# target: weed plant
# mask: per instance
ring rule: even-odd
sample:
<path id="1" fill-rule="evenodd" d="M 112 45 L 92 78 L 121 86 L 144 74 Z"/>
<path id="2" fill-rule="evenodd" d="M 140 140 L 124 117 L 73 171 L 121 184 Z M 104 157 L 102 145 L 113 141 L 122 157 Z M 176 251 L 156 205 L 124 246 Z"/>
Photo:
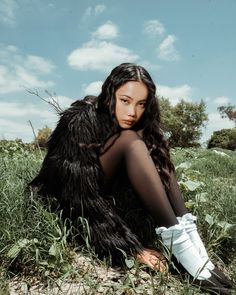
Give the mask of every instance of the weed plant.
<path id="1" fill-rule="evenodd" d="M 127 271 L 111 269 L 105 261 L 99 261 L 94 254 L 85 235 L 86 220 L 81 219 L 79 229 L 74 229 L 69 220 L 61 221 L 60 212 L 50 212 L 41 201 L 25 189 L 27 184 L 37 173 L 42 162 L 43 154 L 20 141 L 0 141 L 0 294 L 10 294 L 13 282 L 19 284 L 26 280 L 26 291 L 19 291 L 19 294 L 68 294 L 184 294 L 204 294 L 188 282 L 188 277 L 184 277 L 180 274 L 172 275 L 161 274 L 138 264 L 133 258 L 126 257 Z M 236 227 L 236 217 L 235 213 L 236 205 L 236 152 L 222 150 L 186 149 L 173 149 L 172 156 L 177 168 L 176 170 L 179 182 L 187 205 L 190 211 L 198 216 L 198 223 L 201 234 L 212 258 L 219 267 L 224 269 L 232 278 L 236 278 L 235 266 L 236 262 L 236 243 L 235 239 Z M 72 237 L 78 234 L 87 242 L 85 247 L 80 247 Z M 34 293 L 29 293 L 35 285 L 43 287 Z"/>

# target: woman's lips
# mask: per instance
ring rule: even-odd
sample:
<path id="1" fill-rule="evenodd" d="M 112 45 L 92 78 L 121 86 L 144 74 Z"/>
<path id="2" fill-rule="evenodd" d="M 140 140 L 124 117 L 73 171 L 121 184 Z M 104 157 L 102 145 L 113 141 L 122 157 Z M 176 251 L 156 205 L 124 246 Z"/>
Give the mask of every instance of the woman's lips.
<path id="1" fill-rule="evenodd" d="M 124 123 L 129 125 L 133 125 L 135 121 L 123 120 Z"/>

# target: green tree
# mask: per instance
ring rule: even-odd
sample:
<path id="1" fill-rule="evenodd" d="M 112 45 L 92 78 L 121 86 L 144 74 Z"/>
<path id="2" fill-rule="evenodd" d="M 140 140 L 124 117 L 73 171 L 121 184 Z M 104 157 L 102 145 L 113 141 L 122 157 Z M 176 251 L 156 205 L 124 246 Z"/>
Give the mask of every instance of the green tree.
<path id="1" fill-rule="evenodd" d="M 222 118 L 228 118 L 230 120 L 234 121 L 235 125 L 236 128 L 236 106 L 230 105 L 230 104 L 227 106 L 221 106 L 217 108 L 220 113 Z"/>
<path id="2" fill-rule="evenodd" d="M 161 97 L 159 100 L 161 112 L 162 120 L 162 129 L 168 134 L 169 138 L 169 142 L 171 147 L 195 147 L 200 145 L 199 140 L 202 134 L 201 130 L 208 120 L 208 117 L 205 111 L 206 105 L 202 100 L 200 103 L 189 102 L 182 100 L 174 106 L 171 105 L 169 99 Z"/>

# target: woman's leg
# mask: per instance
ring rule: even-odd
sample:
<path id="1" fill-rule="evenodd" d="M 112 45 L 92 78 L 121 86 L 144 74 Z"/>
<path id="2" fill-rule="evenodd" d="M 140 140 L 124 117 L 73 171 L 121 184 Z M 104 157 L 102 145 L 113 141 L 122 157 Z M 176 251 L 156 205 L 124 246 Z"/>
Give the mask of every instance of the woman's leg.
<path id="1" fill-rule="evenodd" d="M 175 213 L 168 198 L 158 173 L 144 141 L 137 134 L 137 133 L 131 130 L 121 131 L 120 136 L 115 135 L 108 140 L 104 148 L 101 152 L 100 159 L 107 181 L 111 182 L 121 164 L 125 163 L 126 170 L 130 181 L 134 189 L 141 199 L 147 209 L 153 217 L 158 226 L 164 226 L 168 227 L 178 223 Z"/>
<path id="2" fill-rule="evenodd" d="M 171 180 L 172 184 L 169 192 L 169 199 L 166 193 L 153 161 L 145 144 L 136 132 L 129 130 L 125 130 L 120 135 L 115 135 L 108 140 L 101 152 L 100 157 L 100 161 L 104 171 L 107 182 L 111 182 L 121 164 L 125 163 L 126 170 L 131 183 L 133 187 L 155 220 L 159 227 L 157 231 L 161 236 L 164 243 L 176 257 L 179 261 L 192 276 L 207 284 L 208 287 L 218 288 L 222 287 L 220 283 L 212 277 L 204 262 L 192 243 L 184 228 L 178 222 L 176 215 L 182 215 L 186 212 L 180 191 L 177 199 L 181 197 L 176 207 L 172 194 L 176 187 L 179 189 L 173 174 Z M 229 293 L 220 293 L 224 295 Z"/>
<path id="3" fill-rule="evenodd" d="M 187 213 L 188 213 L 188 211 L 185 205 L 183 197 L 176 179 L 175 174 L 173 171 L 170 174 L 170 178 L 169 189 L 167 193 L 168 195 L 169 200 L 176 215 L 176 216 L 180 217 Z"/>

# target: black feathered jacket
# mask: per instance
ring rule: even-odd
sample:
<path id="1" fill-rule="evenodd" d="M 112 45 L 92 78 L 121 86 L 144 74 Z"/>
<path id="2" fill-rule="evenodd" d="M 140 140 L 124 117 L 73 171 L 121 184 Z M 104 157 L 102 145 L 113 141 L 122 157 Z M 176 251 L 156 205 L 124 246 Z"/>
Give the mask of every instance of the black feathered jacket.
<path id="1" fill-rule="evenodd" d="M 77 101 L 68 109 L 61 114 L 60 119 L 48 142 L 48 150 L 39 173 L 29 185 L 33 188 L 38 188 L 40 194 L 55 197 L 59 202 L 60 206 L 63 210 L 65 216 L 69 216 L 74 218 L 81 216 L 87 219 L 90 230 L 90 243 L 98 254 L 106 255 L 110 254 L 116 257 L 122 256 L 120 249 L 129 254 L 142 250 L 144 246 L 153 242 L 154 234 L 154 227 L 150 217 L 133 191 L 126 178 L 123 174 L 120 174 L 120 178 L 115 180 L 112 192 L 106 192 L 104 188 L 104 175 L 99 160 L 98 149 L 86 145 L 99 144 L 103 136 L 101 132 L 104 128 L 102 120 L 102 116 L 98 116 L 95 104 L 86 99 Z"/>

